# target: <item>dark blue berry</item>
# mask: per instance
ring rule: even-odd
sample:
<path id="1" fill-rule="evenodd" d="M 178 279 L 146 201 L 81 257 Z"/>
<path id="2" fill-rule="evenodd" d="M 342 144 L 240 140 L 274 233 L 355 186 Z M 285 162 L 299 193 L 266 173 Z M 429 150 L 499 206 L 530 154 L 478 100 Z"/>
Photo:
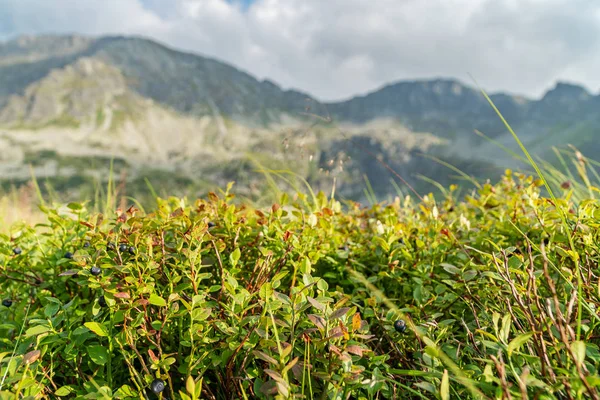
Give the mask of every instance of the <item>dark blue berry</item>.
<path id="1" fill-rule="evenodd" d="M 135 255 L 135 248 L 134 246 L 130 246 L 128 249 L 128 251 L 131 255 Z"/>
<path id="2" fill-rule="evenodd" d="M 151 389 L 155 394 L 159 394 L 160 393 L 165 389 L 165 382 L 159 379 L 155 379 L 151 384 Z"/>
<path id="3" fill-rule="evenodd" d="M 215 227 L 217 225 L 213 222 L 211 221 L 209 222 L 208 223 L 208 227 L 211 228 Z"/>
<path id="4" fill-rule="evenodd" d="M 86 241 L 83 246 L 84 248 L 88 248 L 90 247 L 90 243 L 87 241 Z"/>
<path id="5" fill-rule="evenodd" d="M 2 305 L 6 307 L 10 307 L 12 304 L 12 300 L 10 299 L 5 299 L 2 301 Z"/>
<path id="6" fill-rule="evenodd" d="M 98 276 L 100 275 L 102 271 L 101 268 L 97 267 L 98 266 L 93 266 L 92 268 L 91 266 L 90 273 L 94 276 Z"/>
<path id="7" fill-rule="evenodd" d="M 398 320 L 394 322 L 394 328 L 396 331 L 400 333 L 404 333 L 406 330 L 406 324 L 404 320 Z"/>
<path id="8" fill-rule="evenodd" d="M 20 255 L 22 253 L 22 249 L 20 247 L 16 247 L 13 249 L 13 253 L 16 255 Z"/>
<path id="9" fill-rule="evenodd" d="M 127 245 L 123 243 L 124 244 L 120 244 L 119 248 L 119 252 L 123 253 L 127 251 L 128 247 Z"/>
<path id="10" fill-rule="evenodd" d="M 103 295 L 98 298 L 98 302 L 101 307 L 106 307 L 107 304 L 104 296 Z"/>
<path id="11" fill-rule="evenodd" d="M 64 256 L 64 258 L 71 259 L 73 258 L 73 254 L 70 252 L 66 252 Z"/>

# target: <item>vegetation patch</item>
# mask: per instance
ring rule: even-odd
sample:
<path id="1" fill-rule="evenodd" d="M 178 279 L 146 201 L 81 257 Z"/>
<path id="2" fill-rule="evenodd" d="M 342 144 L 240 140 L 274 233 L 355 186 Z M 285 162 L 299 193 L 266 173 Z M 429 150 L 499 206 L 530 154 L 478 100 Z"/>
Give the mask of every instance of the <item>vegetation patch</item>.
<path id="1" fill-rule="evenodd" d="M 87 210 L 85 204 L 73 203 L 60 207 L 42 207 L 49 223 L 34 226 L 18 225 L 0 239 L 0 398 L 5 399 L 42 398 L 110 399 L 220 399 L 242 398 L 371 399 L 418 398 L 431 399 L 508 398 L 565 399 L 598 398 L 600 352 L 598 346 L 599 270 L 598 235 L 600 203 L 592 199 L 573 203 L 567 188 L 562 197 L 551 200 L 540 195 L 540 181 L 509 171 L 497 185 L 486 184 L 459 200 L 452 186 L 441 200 L 428 195 L 418 202 L 409 197 L 367 208 L 349 201 L 346 205 L 324 195 L 284 194 L 270 207 L 257 209 L 236 201 L 228 190 L 191 203 L 178 198 L 158 199 L 153 213 L 145 213 L 132 207 L 101 215 Z"/>

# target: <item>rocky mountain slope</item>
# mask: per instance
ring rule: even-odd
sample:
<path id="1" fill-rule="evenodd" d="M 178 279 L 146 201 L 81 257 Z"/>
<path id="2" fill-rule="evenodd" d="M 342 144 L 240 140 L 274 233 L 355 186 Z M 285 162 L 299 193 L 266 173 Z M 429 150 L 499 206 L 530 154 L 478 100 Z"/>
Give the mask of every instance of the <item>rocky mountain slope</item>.
<path id="1" fill-rule="evenodd" d="M 476 129 L 512 148 L 513 140 L 479 91 L 454 80 L 398 82 L 343 102 L 323 103 L 305 93 L 283 89 L 273 82 L 259 80 L 227 64 L 212 59 L 178 51 L 144 38 L 128 37 L 31 36 L 0 43 L 0 174 L 5 182 L 19 183 L 28 179 L 31 164 L 37 177 L 47 178 L 67 188 L 76 188 L 91 178 L 101 181 L 106 177 L 110 158 L 116 160 L 117 172 L 125 174 L 133 187 L 150 176 L 154 185 L 172 190 L 201 191 L 234 179 L 248 189 L 248 195 L 261 194 L 260 175 L 250 171 L 258 165 L 273 169 L 289 168 L 317 187 L 331 187 L 333 175 L 337 177 L 338 193 L 350 198 L 363 199 L 367 179 L 377 195 L 388 195 L 396 190 L 389 180 L 393 177 L 374 157 L 379 157 L 424 191 L 432 189 L 419 175 L 445 183 L 455 180 L 453 172 L 421 154 L 425 153 L 445 160 L 471 174 L 487 178 L 515 162 L 507 154 L 472 132 Z M 570 143 L 595 152 L 594 132 L 600 127 L 599 97 L 576 85 L 560 83 L 538 100 L 504 94 L 491 94 L 494 102 L 530 148 L 545 157 L 551 147 Z"/>

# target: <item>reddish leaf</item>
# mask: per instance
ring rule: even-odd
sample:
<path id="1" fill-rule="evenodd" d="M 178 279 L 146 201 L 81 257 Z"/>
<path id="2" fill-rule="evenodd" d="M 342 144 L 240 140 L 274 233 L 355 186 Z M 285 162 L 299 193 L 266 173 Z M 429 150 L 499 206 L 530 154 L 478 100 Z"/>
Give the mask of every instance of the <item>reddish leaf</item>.
<path id="1" fill-rule="evenodd" d="M 292 235 L 293 234 L 289 231 L 286 231 L 283 236 L 283 239 L 286 243 Z"/>
<path id="2" fill-rule="evenodd" d="M 264 372 L 270 376 L 270 377 L 279 382 L 285 382 L 280 374 L 276 371 L 269 369 L 265 369 Z"/>
<path id="3" fill-rule="evenodd" d="M 330 344 L 329 347 L 329 351 L 334 353 L 338 355 L 339 356 L 343 355 L 342 354 L 340 350 L 337 346 Z"/>
<path id="4" fill-rule="evenodd" d="M 175 218 L 180 216 L 183 215 L 184 212 L 182 208 L 181 207 L 171 213 L 170 216 L 171 218 Z"/>
<path id="5" fill-rule="evenodd" d="M 307 296 L 307 299 L 311 305 L 321 311 L 324 311 L 325 309 L 325 305 L 324 305 L 313 298 L 309 296 Z"/>
<path id="6" fill-rule="evenodd" d="M 133 205 L 132 205 L 127 209 L 127 213 L 132 214 L 132 215 L 136 212 L 140 210 L 138 209 Z"/>
<path id="7" fill-rule="evenodd" d="M 212 202 L 217 202 L 218 200 L 218 196 L 213 192 L 209 192 L 208 195 L 209 200 Z"/>
<path id="8" fill-rule="evenodd" d="M 303 363 L 296 363 L 291 369 L 292 372 L 295 378 L 299 380 L 302 376 L 303 372 Z"/>
<path id="9" fill-rule="evenodd" d="M 273 364 L 278 365 L 278 361 L 272 357 L 265 353 L 260 351 L 255 350 L 253 353 L 256 357 L 265 361 Z"/>
<path id="10" fill-rule="evenodd" d="M 23 361 L 27 364 L 29 364 L 33 363 L 38 360 L 41 354 L 40 350 L 33 350 L 35 351 L 28 352 L 28 353 L 24 355 Z"/>
<path id="11" fill-rule="evenodd" d="M 309 314 L 308 317 L 319 329 L 325 329 L 325 320 L 321 317 L 317 315 L 311 314 Z"/>
<path id="12" fill-rule="evenodd" d="M 260 388 L 260 392 L 266 395 L 274 395 L 278 394 L 277 386 L 276 385 L 276 381 L 272 380 L 270 380 L 262 384 Z"/>
<path id="13" fill-rule="evenodd" d="M 340 318 L 346 314 L 350 309 L 350 307 L 343 307 L 335 311 L 331 314 L 329 318 L 330 320 L 334 320 Z"/>
<path id="14" fill-rule="evenodd" d="M 357 355 L 361 357 L 362 357 L 363 353 L 363 349 L 360 346 L 356 345 L 351 345 L 346 348 L 346 352 Z"/>
<path id="15" fill-rule="evenodd" d="M 153 351 L 154 350 L 149 349 L 148 352 L 148 353 L 150 357 L 154 364 L 159 362 L 159 359 L 158 359 Z"/>
<path id="16" fill-rule="evenodd" d="M 344 336 L 343 331 L 339 328 L 341 327 L 333 327 L 329 332 L 329 338 L 337 338 L 342 337 Z"/>

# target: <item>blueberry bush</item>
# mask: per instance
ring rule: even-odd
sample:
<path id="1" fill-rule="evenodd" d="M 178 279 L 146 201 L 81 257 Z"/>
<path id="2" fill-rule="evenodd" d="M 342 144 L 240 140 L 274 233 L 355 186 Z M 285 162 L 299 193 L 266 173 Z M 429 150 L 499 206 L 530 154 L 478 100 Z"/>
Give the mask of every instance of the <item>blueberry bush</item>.
<path id="1" fill-rule="evenodd" d="M 396 198 L 395 202 L 364 207 L 354 202 L 342 203 L 325 195 L 283 194 L 273 206 L 260 209 L 236 202 L 229 190 L 194 202 L 176 198 L 158 199 L 154 212 L 145 213 L 133 207 L 105 215 L 88 212 L 84 203 L 42 208 L 49 222 L 35 226 L 15 225 L 0 241 L 0 399 L 7 399 L 312 399 L 566 399 L 599 398 L 600 287 L 599 250 L 600 203 L 592 198 L 574 203 L 567 188 L 559 199 L 541 196 L 539 180 L 509 171 L 497 185 L 486 184 L 459 199 L 452 186 L 441 199 Z"/>

